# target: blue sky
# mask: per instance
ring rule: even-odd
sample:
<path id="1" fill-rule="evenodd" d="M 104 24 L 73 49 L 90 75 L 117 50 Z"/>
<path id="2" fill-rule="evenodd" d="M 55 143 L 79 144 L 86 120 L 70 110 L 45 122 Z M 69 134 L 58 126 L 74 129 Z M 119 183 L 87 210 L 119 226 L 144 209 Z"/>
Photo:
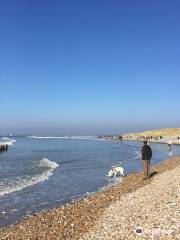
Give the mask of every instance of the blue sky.
<path id="1" fill-rule="evenodd" d="M 0 4 L 0 81 L 1 85 L 0 104 L 1 109 L 0 118 L 0 132 L 47 132 L 67 134 L 83 134 L 116 133 L 163 127 L 179 127 L 180 117 L 179 105 L 180 73 L 180 17 L 179 13 L 180 1 L 143 1 L 93 0 L 89 1 L 79 0 L 44 1 L 36 0 L 31 1 L 23 0 L 2 0 Z"/>

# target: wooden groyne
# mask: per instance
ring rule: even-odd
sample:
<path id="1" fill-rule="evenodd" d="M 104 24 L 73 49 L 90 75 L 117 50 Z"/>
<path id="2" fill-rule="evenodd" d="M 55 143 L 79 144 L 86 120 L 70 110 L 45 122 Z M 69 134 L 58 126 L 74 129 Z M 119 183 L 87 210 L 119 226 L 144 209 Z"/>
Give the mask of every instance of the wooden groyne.
<path id="1" fill-rule="evenodd" d="M 4 143 L 0 143 L 0 152 L 5 151 L 9 150 L 8 149 L 8 144 Z"/>

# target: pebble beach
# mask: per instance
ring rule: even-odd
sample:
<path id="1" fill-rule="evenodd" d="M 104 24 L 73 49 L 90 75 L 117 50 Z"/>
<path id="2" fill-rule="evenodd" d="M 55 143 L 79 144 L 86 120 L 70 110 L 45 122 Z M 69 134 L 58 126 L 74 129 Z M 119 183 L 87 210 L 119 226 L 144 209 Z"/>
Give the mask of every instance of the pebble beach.
<path id="1" fill-rule="evenodd" d="M 180 156 L 168 159 L 159 165 L 152 166 L 151 171 L 151 178 L 147 180 L 143 180 L 143 176 L 142 172 L 138 173 L 133 173 L 125 177 L 121 183 L 112 186 L 100 192 L 98 192 L 85 198 L 48 211 L 33 215 L 23 219 L 17 225 L 0 229 L 0 240 L 8 239 L 13 240 L 19 239 L 32 240 L 47 239 L 45 240 L 58 239 L 66 240 L 89 239 L 168 239 L 172 239 L 179 240 L 180 238 L 180 168 Z"/>

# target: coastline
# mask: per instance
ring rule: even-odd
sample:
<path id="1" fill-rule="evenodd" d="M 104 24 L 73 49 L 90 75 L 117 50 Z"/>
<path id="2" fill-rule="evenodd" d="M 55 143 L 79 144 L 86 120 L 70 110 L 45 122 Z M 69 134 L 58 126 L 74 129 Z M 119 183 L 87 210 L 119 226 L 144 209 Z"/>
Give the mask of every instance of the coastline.
<path id="1" fill-rule="evenodd" d="M 120 136 L 108 136 L 106 137 L 100 137 L 100 139 L 102 139 L 112 141 L 119 141 L 124 142 L 122 141 L 135 142 L 142 142 L 147 139 L 142 139 L 135 137 L 123 137 L 123 135 L 121 139 Z M 148 139 L 147 141 L 150 143 L 156 143 L 165 144 L 169 144 L 170 141 L 172 145 L 180 145 L 180 139 L 178 140 L 179 139 L 174 139 L 168 138 L 166 139 L 161 139 L 157 140 L 153 139 Z"/>
<path id="2" fill-rule="evenodd" d="M 56 239 L 73 240 L 80 239 L 83 235 L 83 234 L 92 229 L 97 220 L 109 206 L 120 199 L 124 195 L 135 191 L 147 185 L 152 181 L 153 177 L 148 180 L 143 181 L 143 176 L 142 172 L 138 173 L 136 172 L 129 175 L 124 178 L 122 183 L 112 186 L 100 192 L 98 192 L 85 198 L 73 203 L 67 204 L 61 207 L 53 209 L 43 213 L 37 214 L 26 219 L 22 219 L 20 223 L 15 226 L 6 228 L 0 229 L 0 239 L 4 240 L 7 239 Z M 156 165 L 152 166 L 152 176 L 153 174 L 157 175 L 166 171 L 173 169 L 180 164 L 180 157 L 174 157 L 164 161 L 163 163 Z"/>
<path id="3" fill-rule="evenodd" d="M 170 141 L 172 145 L 180 145 L 180 140 L 174 140 L 170 139 L 162 140 L 148 140 L 150 139 L 146 140 L 150 143 L 156 143 L 165 144 L 169 144 Z M 124 141 L 129 141 L 138 142 L 142 142 L 145 140 L 141 140 L 136 138 L 132 139 L 134 138 L 123 138 Z"/>

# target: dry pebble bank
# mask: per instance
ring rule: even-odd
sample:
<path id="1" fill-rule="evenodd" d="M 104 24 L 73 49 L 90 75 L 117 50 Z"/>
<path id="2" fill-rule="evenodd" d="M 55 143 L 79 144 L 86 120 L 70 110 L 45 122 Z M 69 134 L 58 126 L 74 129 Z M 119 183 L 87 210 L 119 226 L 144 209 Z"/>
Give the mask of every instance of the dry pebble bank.
<path id="1" fill-rule="evenodd" d="M 153 181 L 148 185 L 141 188 L 132 193 L 127 194 L 121 197 L 121 199 L 110 205 L 96 223 L 93 229 L 82 237 L 81 240 L 91 240 L 98 239 L 96 240 L 127 239 L 129 240 L 134 239 L 175 239 L 180 240 L 180 165 L 173 170 L 171 170 L 154 177 Z"/>
<path id="2" fill-rule="evenodd" d="M 179 227 L 180 211 L 178 207 L 179 199 L 179 190 L 176 185 L 180 183 L 178 178 L 180 171 L 180 157 L 176 157 L 166 161 L 162 164 L 154 166 L 152 169 L 155 176 L 144 182 L 142 173 L 134 173 L 124 178 L 122 183 L 111 187 L 79 201 L 48 211 L 48 212 L 35 215 L 23 220 L 15 226 L 0 230 L 0 240 L 14 240 L 18 239 L 25 240 L 57 240 L 98 239 L 121 239 L 125 240 L 136 239 L 174 239 L 179 240 L 177 227 Z M 135 229 L 141 227 L 139 235 L 135 234 Z"/>

